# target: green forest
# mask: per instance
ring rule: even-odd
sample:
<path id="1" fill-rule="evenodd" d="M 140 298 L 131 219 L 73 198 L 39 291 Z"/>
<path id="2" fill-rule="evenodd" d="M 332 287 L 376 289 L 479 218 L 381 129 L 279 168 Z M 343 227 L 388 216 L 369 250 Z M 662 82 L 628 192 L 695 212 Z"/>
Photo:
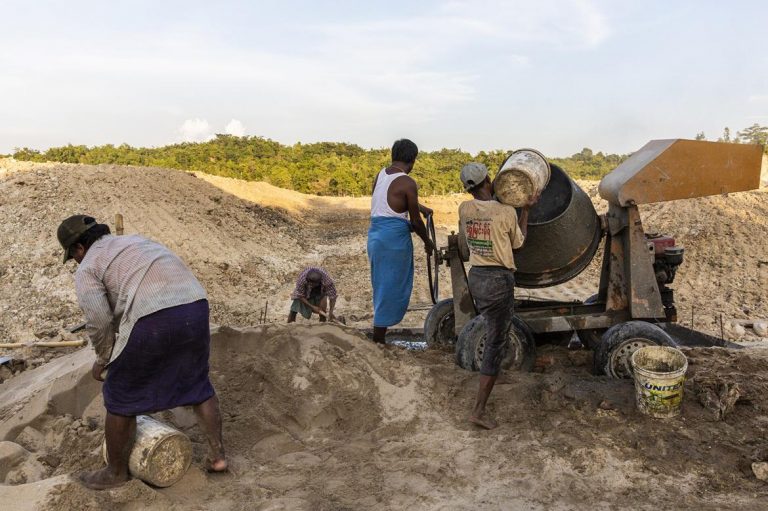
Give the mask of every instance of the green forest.
<path id="1" fill-rule="evenodd" d="M 12 156 L 18 160 L 92 164 L 112 164 L 162 167 L 205 172 L 210 174 L 256 181 L 265 181 L 279 187 L 320 195 L 349 195 L 356 196 L 369 194 L 374 175 L 390 161 L 390 148 L 365 149 L 353 144 L 324 142 L 307 144 L 284 145 L 270 139 L 254 136 L 241 137 L 219 134 L 211 141 L 200 143 L 183 143 L 154 148 L 136 148 L 125 144 L 88 147 L 83 145 L 69 145 L 41 151 L 25 148 L 17 150 Z M 457 172 L 468 161 L 480 161 L 493 170 L 498 169 L 509 152 L 504 150 L 482 151 L 474 155 L 457 149 L 442 149 L 438 151 L 420 153 L 412 174 L 424 194 L 442 194 L 462 191 Z M 630 155 L 605 154 L 585 148 L 580 152 L 564 158 L 549 157 L 550 161 L 560 166 L 572 177 L 583 179 L 600 179 Z M 728 127 L 718 140 L 735 143 L 754 143 L 767 144 L 768 128 L 756 124 L 732 136 Z M 704 133 L 698 133 L 695 139 L 706 140 Z"/>

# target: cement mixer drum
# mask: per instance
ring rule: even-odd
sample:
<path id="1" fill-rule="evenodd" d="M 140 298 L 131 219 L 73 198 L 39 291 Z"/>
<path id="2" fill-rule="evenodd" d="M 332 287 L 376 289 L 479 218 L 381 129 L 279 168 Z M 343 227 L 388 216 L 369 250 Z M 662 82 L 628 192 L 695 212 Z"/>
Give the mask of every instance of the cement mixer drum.
<path id="1" fill-rule="evenodd" d="M 583 271 L 592 260 L 599 246 L 602 235 L 601 222 L 589 197 L 563 170 L 552 163 L 550 180 L 537 203 L 530 211 L 527 238 L 522 248 L 514 253 L 517 267 L 515 274 L 516 285 L 525 288 L 537 288 L 557 285 L 573 278 Z"/>

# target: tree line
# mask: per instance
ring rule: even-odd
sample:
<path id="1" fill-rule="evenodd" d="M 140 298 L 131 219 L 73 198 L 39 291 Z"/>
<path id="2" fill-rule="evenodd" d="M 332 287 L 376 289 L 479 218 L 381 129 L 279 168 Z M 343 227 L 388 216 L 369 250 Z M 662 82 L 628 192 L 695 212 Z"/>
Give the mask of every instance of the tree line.
<path id="1" fill-rule="evenodd" d="M 721 136 L 716 139 L 717 142 L 753 144 L 762 145 L 766 153 L 768 153 L 768 126 L 762 126 L 756 123 L 738 132 L 733 136 L 729 127 L 725 127 Z M 709 140 L 702 130 L 695 135 L 695 140 Z"/>
<path id="2" fill-rule="evenodd" d="M 365 149 L 353 144 L 323 142 L 319 143 L 286 145 L 263 137 L 224 135 L 220 134 L 208 142 L 175 144 L 156 148 L 138 148 L 124 144 L 117 146 L 109 144 L 100 146 L 68 145 L 42 151 L 26 148 L 16 150 L 12 156 L 19 160 L 44 162 L 49 161 L 68 163 L 150 166 L 190 170 L 253 181 L 265 181 L 279 187 L 319 195 L 369 195 L 373 176 L 390 162 L 389 148 Z M 458 149 L 443 149 L 436 151 L 420 153 L 413 174 L 423 194 L 443 194 L 462 191 L 458 170 L 468 161 L 479 161 L 492 170 L 498 169 L 510 152 L 505 150 L 481 151 L 474 155 Z M 565 158 L 550 158 L 551 162 L 560 166 L 574 179 L 599 179 L 624 161 L 629 155 L 606 154 L 585 148 L 580 152 Z M 756 126 L 740 132 L 736 138 L 740 143 L 752 140 L 744 137 L 757 137 L 765 143 L 768 128 Z"/>

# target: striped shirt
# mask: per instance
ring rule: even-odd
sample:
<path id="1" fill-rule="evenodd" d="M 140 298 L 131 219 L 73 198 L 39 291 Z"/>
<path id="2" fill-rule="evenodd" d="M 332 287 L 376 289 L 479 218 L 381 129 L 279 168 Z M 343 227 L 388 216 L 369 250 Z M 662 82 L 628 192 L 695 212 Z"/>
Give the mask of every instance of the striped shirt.
<path id="1" fill-rule="evenodd" d="M 75 288 L 79 303 L 86 317 L 88 335 L 96 352 L 98 362 L 104 364 L 114 361 L 124 349 L 135 323 L 143 317 L 163 309 L 194 302 L 206 298 L 205 290 L 191 272 L 177 256 L 164 246 L 137 235 L 116 236 L 105 235 L 92 244 L 75 273 Z"/>
<path id="2" fill-rule="evenodd" d="M 337 297 L 337 291 L 334 282 L 324 269 L 317 267 L 309 267 L 302 271 L 297 280 L 296 287 L 291 295 L 291 299 L 309 298 L 310 292 L 310 288 L 308 278 L 309 274 L 314 271 L 318 272 L 321 276 L 321 296 L 325 296 L 334 301 Z"/>

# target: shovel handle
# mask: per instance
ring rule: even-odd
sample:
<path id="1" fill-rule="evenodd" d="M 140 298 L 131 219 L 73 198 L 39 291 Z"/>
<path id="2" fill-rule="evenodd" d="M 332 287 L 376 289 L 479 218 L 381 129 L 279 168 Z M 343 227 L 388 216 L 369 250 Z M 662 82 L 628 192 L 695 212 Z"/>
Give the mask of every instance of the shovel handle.
<path id="1" fill-rule="evenodd" d="M 23 343 L 19 342 L 15 343 L 0 343 L 0 348 L 13 349 L 22 348 L 27 346 L 32 347 L 57 348 L 64 347 L 79 347 L 85 345 L 87 341 L 81 340 L 76 341 L 53 341 L 49 342 L 27 343 Z"/>

